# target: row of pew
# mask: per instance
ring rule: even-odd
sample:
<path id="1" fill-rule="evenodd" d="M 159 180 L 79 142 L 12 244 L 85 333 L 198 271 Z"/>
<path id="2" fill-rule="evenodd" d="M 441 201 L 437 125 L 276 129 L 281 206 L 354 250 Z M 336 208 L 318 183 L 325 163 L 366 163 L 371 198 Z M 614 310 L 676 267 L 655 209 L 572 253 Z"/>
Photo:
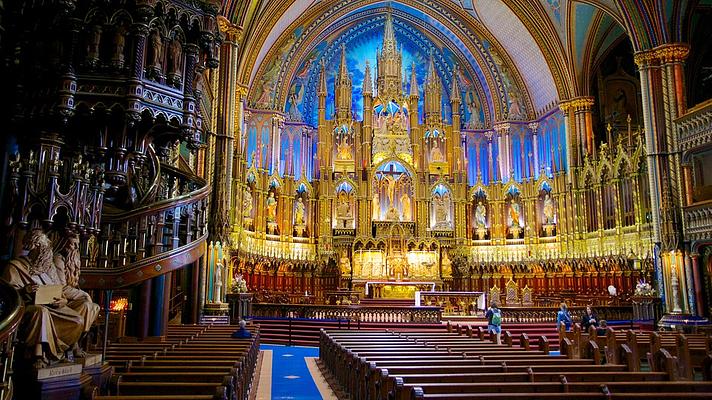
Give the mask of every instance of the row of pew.
<path id="1" fill-rule="evenodd" d="M 260 334 L 258 328 L 248 327 L 252 334 L 251 338 L 239 339 L 231 338 L 231 334 L 238 327 L 226 325 L 182 325 L 169 327 L 164 340 L 153 342 L 113 343 L 107 346 L 105 361 L 115 369 L 106 387 L 94 389 L 92 400 L 243 400 L 248 398 L 259 353 Z"/>
<path id="2" fill-rule="evenodd" d="M 657 364 L 644 372 L 638 367 L 627 363 L 628 357 L 615 363 L 589 358 L 550 354 L 545 338 L 534 348 L 524 336 L 520 346 L 509 345 L 506 340 L 499 346 L 481 330 L 468 327 L 459 327 L 448 333 L 416 332 L 399 333 L 386 330 L 375 332 L 321 331 L 320 340 L 320 364 L 337 386 L 354 400 L 464 399 L 630 399 L 673 397 L 677 399 L 693 399 L 712 398 L 712 381 L 685 381 L 676 373 L 678 360 L 662 347 L 656 354 Z"/>
<path id="3" fill-rule="evenodd" d="M 653 365 L 656 361 L 655 356 L 663 350 L 678 360 L 676 372 L 680 379 L 690 380 L 697 376 L 701 375 L 707 380 L 712 380 L 712 337 L 705 333 L 684 334 L 677 332 L 636 332 L 632 330 L 615 330 L 609 327 L 602 332 L 594 327 L 590 327 L 588 331 L 582 330 L 579 324 L 575 324 L 568 333 L 564 328 L 559 332 L 560 352 L 570 358 L 593 358 L 600 361 L 615 363 L 624 361 L 639 370 L 645 365 Z"/>

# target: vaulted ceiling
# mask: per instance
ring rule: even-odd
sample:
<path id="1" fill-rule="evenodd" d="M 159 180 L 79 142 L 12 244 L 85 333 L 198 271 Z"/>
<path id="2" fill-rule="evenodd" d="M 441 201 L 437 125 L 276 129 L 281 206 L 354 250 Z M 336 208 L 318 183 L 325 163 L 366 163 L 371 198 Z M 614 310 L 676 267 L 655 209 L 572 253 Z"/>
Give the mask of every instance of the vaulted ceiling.
<path id="1" fill-rule="evenodd" d="M 309 67 L 322 62 L 329 66 L 338 61 L 338 42 L 348 45 L 352 73 L 363 68 L 365 54 L 357 49 L 377 42 L 386 12 L 392 12 L 398 37 L 410 61 L 420 64 L 433 52 L 443 82 L 449 85 L 454 67 L 462 70 L 461 79 L 470 83 L 473 92 L 479 96 L 490 119 L 495 120 L 504 116 L 513 91 L 521 91 L 528 116 L 533 117 L 547 111 L 558 101 L 588 94 L 592 72 L 607 52 L 621 40 L 630 40 L 634 50 L 643 50 L 666 42 L 685 39 L 684 26 L 691 7 L 682 3 L 696 3 L 665 0 L 402 0 L 395 1 L 370 0 L 231 0 L 224 4 L 224 15 L 242 30 L 240 45 L 238 75 L 239 83 L 250 88 L 252 104 L 269 99 L 269 107 L 283 110 L 288 107 L 288 97 L 295 92 L 295 76 L 301 73 L 305 82 L 313 81 L 314 71 Z M 264 80 L 273 76 L 275 82 L 270 95 L 260 96 Z M 306 85 L 306 97 L 310 88 Z"/>

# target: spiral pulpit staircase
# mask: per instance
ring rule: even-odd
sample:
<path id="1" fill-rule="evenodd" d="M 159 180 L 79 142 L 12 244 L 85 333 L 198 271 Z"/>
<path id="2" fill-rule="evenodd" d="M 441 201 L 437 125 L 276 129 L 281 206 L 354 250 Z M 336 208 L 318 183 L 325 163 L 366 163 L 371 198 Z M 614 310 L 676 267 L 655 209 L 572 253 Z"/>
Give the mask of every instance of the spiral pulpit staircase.
<path id="1" fill-rule="evenodd" d="M 87 289 L 117 289 L 124 288 L 181 268 L 199 259 L 206 252 L 207 228 L 207 207 L 210 190 L 208 183 L 185 168 L 178 168 L 160 160 L 151 152 L 152 167 L 148 169 L 154 173 L 141 197 L 138 207 L 127 211 L 118 211 L 105 204 L 101 232 L 88 254 L 89 260 L 81 275 L 81 287 Z"/>

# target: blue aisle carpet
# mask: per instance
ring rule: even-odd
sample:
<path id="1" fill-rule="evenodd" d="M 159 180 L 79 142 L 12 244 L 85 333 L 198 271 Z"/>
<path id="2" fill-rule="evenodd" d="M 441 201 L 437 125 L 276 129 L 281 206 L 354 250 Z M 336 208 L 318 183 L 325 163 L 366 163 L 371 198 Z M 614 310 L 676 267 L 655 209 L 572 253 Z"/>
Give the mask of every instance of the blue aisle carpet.
<path id="1" fill-rule="evenodd" d="M 304 357 L 318 357 L 319 348 L 311 347 L 303 347 L 295 346 L 291 347 L 276 345 L 261 345 L 260 350 L 272 350 L 273 354 L 272 363 L 272 384 L 271 391 L 273 400 L 317 400 L 322 398 L 308 370 Z"/>

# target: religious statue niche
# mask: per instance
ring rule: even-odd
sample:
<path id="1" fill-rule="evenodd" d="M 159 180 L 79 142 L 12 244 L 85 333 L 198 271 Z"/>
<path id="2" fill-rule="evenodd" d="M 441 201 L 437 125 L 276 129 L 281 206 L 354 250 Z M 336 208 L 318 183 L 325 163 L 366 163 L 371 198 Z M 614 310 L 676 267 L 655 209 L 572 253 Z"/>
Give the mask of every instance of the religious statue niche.
<path id="1" fill-rule="evenodd" d="M 117 69 L 121 69 L 125 66 L 126 50 L 126 41 L 129 29 L 131 23 L 128 17 L 122 14 L 118 16 L 118 19 L 114 25 L 114 29 L 111 33 L 111 66 Z"/>
<path id="2" fill-rule="evenodd" d="M 386 261 L 388 277 L 399 281 L 404 279 L 410 277 L 409 265 L 406 253 L 407 251 L 405 237 L 406 233 L 402 225 L 396 224 L 391 226 L 390 234 L 388 240 L 388 245 Z"/>
<path id="3" fill-rule="evenodd" d="M 279 186 L 276 181 L 272 181 L 270 186 L 265 204 L 265 212 L 267 227 L 267 233 L 271 235 L 279 235 L 279 226 L 277 218 L 278 200 L 277 201 L 278 196 Z"/>
<path id="4" fill-rule="evenodd" d="M 465 96 L 464 101 L 465 108 L 467 112 L 467 122 L 465 125 L 465 129 L 470 130 L 481 129 L 485 128 L 484 127 L 482 112 L 482 108 L 476 92 L 474 89 L 472 89 L 467 91 Z"/>
<path id="5" fill-rule="evenodd" d="M 166 80 L 169 85 L 178 88 L 181 83 L 183 67 L 183 47 L 182 43 L 185 41 L 181 32 L 176 30 L 177 31 L 172 32 L 167 42 L 167 51 Z"/>
<path id="6" fill-rule="evenodd" d="M 254 172 L 250 172 L 247 176 L 247 181 L 242 193 L 242 209 L 243 227 L 248 230 L 254 231 L 254 227 L 253 223 L 254 219 L 254 198 L 253 193 L 255 193 L 256 180 Z"/>
<path id="7" fill-rule="evenodd" d="M 602 122 L 605 126 L 610 124 L 614 132 L 623 133 L 627 128 L 629 115 L 631 119 L 630 124 L 639 124 L 642 107 L 639 100 L 641 98 L 640 91 L 640 82 L 636 77 L 628 73 L 622 65 L 622 57 L 618 56 L 615 60 L 615 71 L 604 77 L 602 72 L 599 69 L 598 80 L 599 102 L 602 118 Z"/>
<path id="8" fill-rule="evenodd" d="M 336 186 L 334 209 L 334 228 L 349 229 L 354 229 L 355 227 L 354 215 L 355 191 L 354 187 L 349 181 L 343 181 Z"/>
<path id="9" fill-rule="evenodd" d="M 343 249 L 340 254 L 339 261 L 339 269 L 342 281 L 342 285 L 348 286 L 348 282 L 352 276 L 352 270 L 350 258 L 348 249 Z"/>
<path id="10" fill-rule="evenodd" d="M 307 205 L 309 202 L 309 198 L 306 186 L 307 185 L 301 184 L 297 190 L 294 203 L 294 212 L 293 214 L 294 218 L 293 222 L 294 226 L 294 235 L 298 237 L 304 237 L 308 235 L 306 221 L 308 220 L 307 209 Z"/>
<path id="11" fill-rule="evenodd" d="M 354 172 L 355 168 L 354 161 L 354 137 L 355 139 L 353 124 L 353 120 L 349 120 L 348 124 L 344 123 L 335 127 L 333 132 L 335 147 L 334 168 L 335 172 Z"/>
<path id="12" fill-rule="evenodd" d="M 520 238 L 522 234 L 524 225 L 524 220 L 522 210 L 522 202 L 520 192 L 516 186 L 512 185 L 507 192 L 505 198 L 505 213 L 506 211 L 505 221 L 507 221 L 508 232 L 512 239 L 516 239 Z"/>
<path id="13" fill-rule="evenodd" d="M 100 46 L 102 34 L 102 28 L 99 24 L 88 27 L 84 32 L 85 50 L 85 61 L 84 63 L 87 67 L 92 68 L 96 67 L 99 63 L 100 51 Z"/>
<path id="14" fill-rule="evenodd" d="M 390 157 L 397 157 L 408 163 L 412 163 L 413 155 L 411 144 L 409 121 L 407 108 L 405 104 L 400 105 L 393 101 L 384 102 L 379 99 L 374 107 L 375 118 L 374 119 L 374 132 L 372 148 L 372 163 L 376 165 L 381 162 Z"/>
<path id="15" fill-rule="evenodd" d="M 410 172 L 399 162 L 395 161 L 391 161 L 378 168 L 374 176 L 373 188 L 374 192 L 373 197 L 373 220 L 390 221 L 396 221 L 413 222 L 413 182 Z"/>
<path id="16" fill-rule="evenodd" d="M 431 228 L 434 230 L 453 230 L 452 215 L 452 196 L 450 191 L 444 184 L 439 184 L 432 190 L 431 197 Z"/>
<path id="17" fill-rule="evenodd" d="M 162 75 L 164 59 L 164 41 L 162 33 L 159 31 L 158 27 L 153 27 L 148 36 L 148 46 L 145 64 L 147 77 L 158 81 Z"/>
<path id="18" fill-rule="evenodd" d="M 474 223 L 475 237 L 478 240 L 485 240 L 489 234 L 488 215 L 488 203 L 487 196 L 483 189 L 479 188 L 475 193 L 473 197 Z"/>
<path id="19" fill-rule="evenodd" d="M 425 135 L 425 145 L 427 150 L 429 171 L 432 174 L 439 175 L 448 173 L 448 166 L 447 159 L 445 155 L 446 144 L 444 135 L 441 130 L 435 128 L 426 130 Z"/>
<path id="20" fill-rule="evenodd" d="M 555 205 L 551 193 L 551 188 L 547 182 L 543 182 L 538 197 L 538 203 L 540 206 L 540 222 L 544 236 L 551 236 L 555 235 L 556 219 Z"/>

